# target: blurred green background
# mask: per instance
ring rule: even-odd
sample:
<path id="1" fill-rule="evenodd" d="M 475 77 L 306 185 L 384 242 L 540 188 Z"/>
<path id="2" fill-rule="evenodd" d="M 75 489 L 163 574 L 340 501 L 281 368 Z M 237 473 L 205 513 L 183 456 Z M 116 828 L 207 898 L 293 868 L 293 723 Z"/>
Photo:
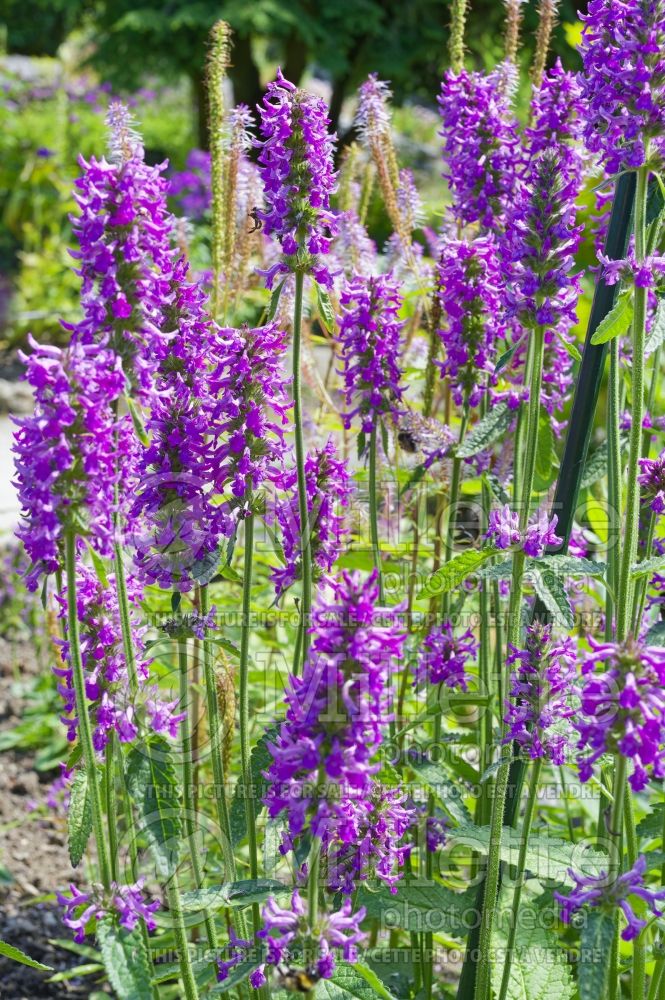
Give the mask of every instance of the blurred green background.
<path id="1" fill-rule="evenodd" d="M 279 64 L 290 80 L 315 86 L 329 99 L 332 120 L 343 144 L 351 137 L 353 94 L 370 71 L 390 81 L 399 110 L 395 117 L 401 161 L 416 171 L 431 225 L 436 225 L 441 195 L 437 140 L 436 97 L 442 71 L 446 68 L 450 6 L 448 0 L 294 0 L 287 4 L 280 0 L 154 0 L 144 4 L 133 0 L 0 0 L 0 351 L 11 352 L 30 331 L 39 339 L 58 340 L 61 319 L 76 319 L 78 279 L 71 271 L 69 215 L 75 207 L 70 193 L 78 170 L 77 156 L 105 151 L 104 116 L 111 95 L 127 99 L 140 124 L 150 162 L 168 158 L 174 170 L 184 170 L 192 150 L 207 148 L 205 70 L 210 26 L 222 17 L 235 32 L 230 73 L 234 100 L 253 107 Z M 502 58 L 504 6 L 499 0 L 472 1 L 467 22 L 467 65 L 487 70 Z M 567 67 L 576 68 L 579 25 L 574 0 L 561 3 L 552 49 Z M 528 72 L 538 15 L 535 1 L 524 4 L 522 85 L 517 102 L 523 111 L 528 99 Z M 201 237 L 199 265 L 205 266 L 205 236 Z M 375 219 L 376 235 L 381 236 L 382 219 Z"/>

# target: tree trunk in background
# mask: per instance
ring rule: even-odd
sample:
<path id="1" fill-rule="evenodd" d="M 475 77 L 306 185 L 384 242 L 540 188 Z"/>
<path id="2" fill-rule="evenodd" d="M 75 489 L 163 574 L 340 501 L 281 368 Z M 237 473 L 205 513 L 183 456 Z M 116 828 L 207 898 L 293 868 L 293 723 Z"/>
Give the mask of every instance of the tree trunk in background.
<path id="1" fill-rule="evenodd" d="M 302 39 L 293 33 L 287 40 L 284 51 L 285 55 L 282 71 L 285 78 L 295 84 L 299 84 L 308 62 L 308 53 Z"/>
<path id="2" fill-rule="evenodd" d="M 197 142 L 198 148 L 205 150 L 209 150 L 208 113 L 207 88 L 205 74 L 205 69 L 192 76 L 191 79 L 197 126 Z"/>
<path id="3" fill-rule="evenodd" d="M 261 99 L 263 95 L 263 90 L 258 69 L 254 61 L 251 48 L 251 37 L 234 34 L 231 55 L 231 66 L 229 70 L 229 76 L 233 85 L 234 99 L 235 104 L 242 103 L 247 105 L 254 114 L 256 105 Z"/>

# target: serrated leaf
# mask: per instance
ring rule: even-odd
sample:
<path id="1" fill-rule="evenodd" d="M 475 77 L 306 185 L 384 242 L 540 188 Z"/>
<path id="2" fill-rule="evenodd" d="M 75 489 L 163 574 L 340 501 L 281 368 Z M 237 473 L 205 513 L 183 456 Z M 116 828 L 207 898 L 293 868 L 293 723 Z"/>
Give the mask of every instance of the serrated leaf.
<path id="1" fill-rule="evenodd" d="M 604 1000 L 607 994 L 606 987 L 611 963 L 610 959 L 616 927 L 615 917 L 598 908 L 587 908 L 580 938 L 580 952 L 578 964 L 578 984 L 580 1000 Z"/>
<path id="2" fill-rule="evenodd" d="M 582 359 L 582 355 L 577 346 L 576 343 L 568 341 L 562 337 L 558 340 L 564 349 L 574 361 L 581 363 Z"/>
<path id="3" fill-rule="evenodd" d="M 647 645 L 660 646 L 665 646 L 665 621 L 661 620 L 653 625 L 646 634 L 645 641 Z"/>
<path id="4" fill-rule="evenodd" d="M 202 909 L 208 909 L 213 910 L 228 907 L 246 906 L 251 904 L 264 902 L 271 895 L 291 894 L 292 888 L 287 887 L 283 883 L 271 878 L 260 878 L 253 880 L 243 880 L 181 893 L 182 909 L 186 912 L 195 912 Z"/>
<path id="5" fill-rule="evenodd" d="M 502 504 L 510 504 L 510 497 L 496 476 L 490 472 L 486 472 L 483 477 L 495 498 Z"/>
<path id="6" fill-rule="evenodd" d="M 482 549 L 469 549 L 459 554 L 437 570 L 428 577 L 418 595 L 418 599 L 425 598 L 449 592 L 457 587 L 467 579 L 488 559 L 497 554 L 497 549 L 493 546 L 488 546 Z"/>
<path id="7" fill-rule="evenodd" d="M 316 282 L 317 296 L 317 301 L 319 314 L 324 326 L 328 332 L 333 332 L 335 328 L 335 316 L 328 292 Z"/>
<path id="8" fill-rule="evenodd" d="M 200 559 L 195 560 L 192 566 L 191 573 L 193 578 L 199 586 L 207 585 L 212 580 L 216 573 L 222 554 L 220 547 L 216 546 L 212 551 L 208 552 Z"/>
<path id="9" fill-rule="evenodd" d="M 488 412 L 471 430 L 456 450 L 458 458 L 470 458 L 484 450 L 497 440 L 504 431 L 508 428 L 515 418 L 516 413 L 508 408 L 507 404 L 500 403 Z"/>
<path id="10" fill-rule="evenodd" d="M 659 573 L 665 569 L 665 554 L 644 560 L 633 565 L 631 575 L 634 580 L 651 574 Z"/>
<path id="11" fill-rule="evenodd" d="M 595 483 L 607 474 L 608 466 L 608 444 L 606 440 L 592 453 L 585 464 L 580 483 L 581 488 L 587 488 Z"/>
<path id="12" fill-rule="evenodd" d="M 597 562 L 587 558 L 570 556 L 563 554 L 553 554 L 539 558 L 529 560 L 528 565 L 551 571 L 562 577 L 601 577 L 605 575 L 606 569 L 606 563 Z"/>
<path id="13" fill-rule="evenodd" d="M 646 841 L 662 838 L 665 807 L 665 802 L 659 802 L 653 806 L 652 811 L 639 822 L 636 830 L 638 837 Z"/>
<path id="14" fill-rule="evenodd" d="M 506 1000 L 570 1000 L 575 991 L 571 970 L 556 934 L 553 930 L 546 927 L 538 920 L 526 920 L 518 918 Z M 501 894 L 493 938 L 494 954 L 505 955 L 508 942 L 508 931 L 510 927 L 512 893 L 505 888 Z M 495 995 L 499 995 L 503 973 L 503 961 L 496 961 L 492 967 L 492 979 Z M 523 891 L 521 905 L 523 914 L 528 904 L 528 885 Z"/>
<path id="15" fill-rule="evenodd" d="M 344 961 L 339 961 L 330 979 L 321 980 L 317 987 L 316 996 L 322 1000 L 394 1000 L 392 994 L 381 982 L 373 971 L 362 963 L 351 964 Z"/>
<path id="16" fill-rule="evenodd" d="M 509 579 L 512 575 L 512 560 L 506 559 L 488 567 L 484 567 L 478 571 L 478 577 L 482 579 L 495 580 Z"/>
<path id="17" fill-rule="evenodd" d="M 31 958 L 18 948 L 4 941 L 0 940 L 0 955 L 13 961 L 41 971 L 52 971 L 52 967 L 39 962 Z"/>
<path id="18" fill-rule="evenodd" d="M 574 885 L 568 869 L 596 875 L 607 868 L 607 855 L 591 848 L 587 844 L 579 843 L 573 844 L 560 838 L 553 837 L 545 831 L 530 834 L 525 866 L 526 870 L 542 879 L 570 885 Z M 446 843 L 451 846 L 455 844 L 463 845 L 481 855 L 487 855 L 490 838 L 490 826 L 481 827 L 471 824 L 449 831 Z M 521 832 L 504 826 L 502 833 L 500 856 L 501 860 L 511 865 L 517 865 L 521 841 Z"/>
<path id="19" fill-rule="evenodd" d="M 164 881 L 168 880 L 176 870 L 179 858 L 179 843 L 182 832 L 179 804 L 180 792 L 170 744 L 160 736 L 153 736 L 131 748 L 127 760 L 127 783 L 129 792 L 138 812 L 138 830 L 145 838 L 158 878 Z"/>
<path id="20" fill-rule="evenodd" d="M 151 983 L 151 969 L 149 959 L 141 933 L 138 926 L 131 931 L 119 927 L 113 919 L 106 918 L 97 924 L 97 937 L 101 950 L 103 962 L 110 982 L 119 1000 L 152 1000 Z"/>
<path id="21" fill-rule="evenodd" d="M 251 785 L 256 791 L 256 802 L 260 803 L 267 790 L 268 783 L 262 772 L 267 769 L 272 762 L 273 758 L 267 747 L 268 742 L 272 742 L 278 734 L 277 728 L 272 728 L 261 737 L 251 751 L 250 760 Z M 235 848 L 244 838 L 247 832 L 246 817 L 246 809 L 242 779 L 240 777 L 236 784 L 230 810 L 231 841 Z"/>
<path id="22" fill-rule="evenodd" d="M 573 628 L 575 623 L 574 617 L 570 602 L 560 578 L 551 570 L 544 568 L 540 568 L 529 575 L 537 594 L 553 618 L 555 623 L 563 624 L 567 629 Z"/>
<path id="23" fill-rule="evenodd" d="M 614 306 L 598 325 L 591 339 L 591 344 L 595 346 L 606 343 L 613 339 L 626 333 L 631 325 L 634 310 L 633 303 L 632 291 L 628 290 L 620 294 Z"/>
<path id="24" fill-rule="evenodd" d="M 497 374 L 511 362 L 516 351 L 519 346 L 519 342 L 518 342 L 505 351 L 499 358 L 495 367 L 494 374 Z"/>
<path id="25" fill-rule="evenodd" d="M 87 773 L 83 769 L 79 769 L 75 775 L 70 790 L 70 797 L 68 811 L 68 845 L 70 860 L 73 867 L 77 867 L 83 857 L 92 829 L 92 811 L 88 787 Z"/>
<path id="26" fill-rule="evenodd" d="M 465 824 L 471 822 L 471 816 L 468 809 L 461 798 L 461 794 L 464 790 L 461 785 L 450 778 L 439 764 L 426 760 L 420 761 L 410 761 L 409 763 L 419 779 L 429 788 L 452 818 L 458 823 Z"/>
<path id="27" fill-rule="evenodd" d="M 271 323 L 276 314 L 280 299 L 286 281 L 285 277 L 276 287 L 272 292 L 266 318 L 266 323 Z"/>
<path id="28" fill-rule="evenodd" d="M 438 883 L 426 885 L 412 884 L 403 881 L 398 884 L 396 894 L 391 894 L 387 888 L 382 888 L 375 892 L 361 886 L 358 897 L 358 906 L 365 906 L 368 918 L 378 918 L 386 928 L 401 928 L 408 931 L 418 932 L 432 930 L 432 914 L 436 913 L 437 931 L 461 938 L 468 934 L 468 923 L 464 924 L 477 896 L 474 887 L 463 893 L 458 893 Z"/>
<path id="29" fill-rule="evenodd" d="M 362 961 L 358 961 L 352 964 L 353 970 L 366 980 L 373 992 L 373 996 L 382 998 L 382 1000 L 394 1000 L 393 995 L 390 991 L 377 975 L 375 971 Z M 338 963 L 338 968 L 346 966 L 346 962 Z"/>
<path id="30" fill-rule="evenodd" d="M 651 326 L 645 345 L 645 353 L 648 357 L 652 353 L 665 342 L 665 298 L 659 297 Z"/>

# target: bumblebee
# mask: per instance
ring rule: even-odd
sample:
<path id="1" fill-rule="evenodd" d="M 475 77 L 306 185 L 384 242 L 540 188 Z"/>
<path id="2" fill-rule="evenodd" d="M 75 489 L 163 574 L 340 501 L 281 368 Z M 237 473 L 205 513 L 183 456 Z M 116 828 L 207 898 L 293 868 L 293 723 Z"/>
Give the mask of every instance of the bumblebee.
<path id="1" fill-rule="evenodd" d="M 290 992 L 306 994 L 313 990 L 321 978 L 314 967 L 303 969 L 290 968 L 282 965 L 277 967 L 278 978 L 280 986 Z"/>

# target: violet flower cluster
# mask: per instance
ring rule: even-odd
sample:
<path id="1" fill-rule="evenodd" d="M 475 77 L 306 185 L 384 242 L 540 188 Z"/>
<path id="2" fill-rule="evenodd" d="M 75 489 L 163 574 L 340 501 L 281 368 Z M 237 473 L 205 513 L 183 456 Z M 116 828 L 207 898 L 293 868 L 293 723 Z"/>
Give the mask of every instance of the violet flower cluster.
<path id="1" fill-rule="evenodd" d="M 647 870 L 646 859 L 640 854 L 631 869 L 611 879 L 605 871 L 596 876 L 579 875 L 571 869 L 567 870 L 576 885 L 567 897 L 558 892 L 553 893 L 561 907 L 560 913 L 562 921 L 567 924 L 571 921 L 572 915 L 586 905 L 603 908 L 607 912 L 613 915 L 618 906 L 628 923 L 620 935 L 626 941 L 634 940 L 647 925 L 647 921 L 637 916 L 629 900 L 631 896 L 636 897 L 644 902 L 655 916 L 661 916 L 662 912 L 658 905 L 665 897 L 665 889 L 651 890 L 645 886 L 644 879 Z"/>
<path id="2" fill-rule="evenodd" d="M 353 493 L 346 461 L 339 461 L 333 439 L 329 438 L 325 446 L 308 453 L 305 460 L 305 473 L 310 532 L 309 541 L 315 580 L 330 572 L 340 552 L 345 532 L 345 510 Z M 280 530 L 280 540 L 285 564 L 272 570 L 271 575 L 278 598 L 301 576 L 302 538 L 300 526 L 297 490 L 297 469 L 290 467 L 281 470 L 274 478 L 280 492 L 275 507 L 275 518 Z"/>
<path id="3" fill-rule="evenodd" d="M 144 891 L 144 878 L 140 877 L 133 885 L 122 885 L 112 881 L 108 894 L 98 889 L 83 893 L 71 882 L 69 897 L 57 892 L 56 897 L 59 904 L 63 909 L 62 919 L 65 926 L 74 931 L 74 940 L 79 944 L 84 941 L 88 922 L 93 918 L 98 921 L 112 914 L 118 919 L 120 926 L 131 932 L 142 919 L 149 931 L 156 930 L 156 923 L 153 915 L 160 907 L 160 900 L 149 900 Z"/>
<path id="4" fill-rule="evenodd" d="M 208 414 L 211 426 L 220 429 L 213 455 L 216 493 L 230 488 L 229 506 L 236 510 L 243 507 L 248 497 L 264 483 L 284 446 L 284 429 L 288 424 L 288 411 L 292 405 L 288 397 L 288 382 L 283 365 L 286 347 L 284 335 L 274 323 L 264 327 L 220 330 L 214 346 L 214 367 L 209 376 L 210 397 L 214 400 L 212 412 Z"/>
<path id="5" fill-rule="evenodd" d="M 589 150 L 597 154 L 608 171 L 613 174 L 640 167 L 645 162 L 645 147 L 650 142 L 660 161 L 665 148 L 665 5 L 662 0 L 590 0 L 584 20 L 581 49 L 583 68 L 580 78 L 585 106 L 585 122 L 584 137 Z"/>
<path id="6" fill-rule="evenodd" d="M 578 189 L 581 183 L 584 164 L 584 158 L 578 143 L 581 135 L 583 107 L 581 96 L 581 87 L 576 75 L 564 70 L 558 57 L 555 65 L 543 75 L 542 82 L 532 96 L 530 121 L 523 134 L 525 147 L 525 172 L 528 172 L 530 162 L 543 153 L 553 149 L 558 152 L 560 174 Z"/>
<path id="7" fill-rule="evenodd" d="M 598 642 L 589 636 L 591 648 L 582 665 L 581 701 L 580 718 L 576 724 L 579 734 L 578 748 L 581 752 L 577 761 L 581 780 L 586 781 L 592 776 L 594 764 L 605 754 L 620 754 L 634 763 L 629 780 L 633 790 L 638 791 L 646 787 L 650 778 L 661 779 L 665 778 L 665 649 L 655 646 L 646 646 L 632 639 L 622 644 L 611 642 Z"/>
<path id="8" fill-rule="evenodd" d="M 559 516 L 553 515 L 550 520 L 544 512 L 539 512 L 531 519 L 523 539 L 519 524 L 519 515 L 510 509 L 510 505 L 506 504 L 502 508 L 492 510 L 489 515 L 487 532 L 483 536 L 489 540 L 501 551 L 521 545 L 526 555 L 533 558 L 539 558 L 544 555 L 547 547 L 560 545 L 562 540 L 555 532 Z"/>
<path id="9" fill-rule="evenodd" d="M 438 362 L 442 375 L 449 379 L 455 402 L 459 405 L 477 406 L 494 373 L 497 341 L 505 335 L 501 291 L 502 277 L 495 244 L 491 237 L 480 237 L 473 241 L 447 241 L 441 253 L 437 270 L 437 293 L 443 322 L 437 333 L 444 349 L 443 361 Z"/>
<path id="10" fill-rule="evenodd" d="M 508 728 L 504 742 L 515 741 L 532 759 L 545 758 L 557 765 L 564 764 L 569 743 L 568 728 L 560 726 L 573 716 L 572 698 L 575 690 L 576 674 L 576 649 L 570 637 L 554 643 L 550 625 L 535 622 L 526 629 L 524 650 L 512 647 L 506 663 L 512 667 L 510 686 L 510 700 L 506 701 L 505 722 Z"/>
<path id="11" fill-rule="evenodd" d="M 152 348 L 165 337 L 162 307 L 172 263 L 171 235 L 172 223 L 166 200 L 168 183 L 162 175 L 166 165 L 147 166 L 141 141 L 132 129 L 130 116 L 121 105 L 114 105 L 108 113 L 114 161 L 79 158 L 84 173 L 76 182 L 78 191 L 75 197 L 80 214 L 72 219 L 80 249 L 71 253 L 78 262 L 77 274 L 82 278 L 81 301 L 84 319 L 71 328 L 74 340 L 87 344 L 108 344 L 122 359 L 125 372 L 143 400 L 152 392 Z"/>
<path id="12" fill-rule="evenodd" d="M 358 845 L 374 788 L 374 777 L 380 767 L 373 759 L 390 717 L 389 679 L 401 657 L 406 636 L 398 623 L 398 610 L 377 607 L 378 587 L 376 572 L 364 581 L 359 573 L 345 574 L 332 583 L 333 602 L 320 601 L 313 613 L 312 641 L 302 677 L 291 676 L 286 694 L 287 714 L 276 740 L 267 746 L 273 759 L 266 773 L 269 785 L 265 800 L 271 819 L 284 814 L 288 831 L 283 848 L 289 849 L 305 830 L 322 839 L 324 854 L 340 845 Z"/>
<path id="13" fill-rule="evenodd" d="M 335 217 L 330 210 L 330 197 L 335 189 L 336 178 L 333 166 L 333 136 L 328 132 L 329 121 L 325 104 L 321 99 L 296 88 L 278 70 L 277 79 L 269 85 L 262 104 L 258 106 L 263 139 L 258 159 L 265 195 L 265 209 L 257 209 L 257 217 L 263 221 L 266 234 L 275 236 L 282 248 L 283 258 L 265 273 L 268 287 L 272 285 L 277 274 L 298 271 L 312 274 L 320 284 L 331 287 L 332 275 L 320 257 L 328 254 L 331 239 L 336 229 Z"/>
<path id="14" fill-rule="evenodd" d="M 641 487 L 641 500 L 643 504 L 648 505 L 653 512 L 658 515 L 665 513 L 665 453 L 655 460 L 647 459 L 640 459 L 640 466 L 641 472 L 638 477 L 638 481 Z"/>
<path id="15" fill-rule="evenodd" d="M 503 73 L 498 69 L 487 75 L 463 70 L 458 75 L 449 70 L 444 76 L 438 101 L 442 124 L 444 175 L 452 194 L 452 215 L 462 225 L 477 223 L 487 232 L 496 232 L 513 197 L 516 182 L 517 146 L 518 142 L 517 127 L 511 108 Z"/>
<path id="16" fill-rule="evenodd" d="M 475 660 L 479 646 L 470 629 L 456 636 L 452 623 L 447 620 L 440 625 L 434 626 L 423 641 L 415 668 L 415 679 L 414 684 L 418 686 L 443 684 L 451 688 L 458 688 L 465 692 L 468 688 L 468 678 L 465 669 L 467 662 Z"/>
<path id="17" fill-rule="evenodd" d="M 400 350 L 400 334 L 404 324 L 397 318 L 402 302 L 396 283 L 390 274 L 366 278 L 357 275 L 346 284 L 341 293 L 340 302 L 342 308 L 338 336 L 347 411 L 343 416 L 345 427 L 350 428 L 355 417 L 359 417 L 362 432 L 369 433 L 376 429 L 382 416 L 395 413 L 402 399 L 401 372 L 398 362 Z"/>
<path id="18" fill-rule="evenodd" d="M 54 573 L 62 567 L 64 531 L 76 529 L 78 534 L 85 532 L 98 552 L 109 555 L 112 545 L 114 495 L 120 447 L 116 439 L 118 425 L 112 406 L 124 391 L 126 380 L 118 357 L 111 351 L 98 345 L 74 343 L 65 349 L 37 344 L 30 338 L 33 354 L 20 356 L 27 366 L 26 378 L 34 393 L 34 411 L 30 416 L 17 418 L 13 450 L 15 455 L 16 485 L 22 510 L 22 522 L 17 532 L 32 562 L 25 575 L 29 590 L 36 590 L 42 576 Z"/>
<path id="19" fill-rule="evenodd" d="M 146 427 L 151 442 L 141 450 L 136 466 L 137 494 L 130 511 L 129 524 L 135 563 L 143 578 L 152 583 L 185 591 L 193 588 L 195 567 L 217 546 L 220 538 L 231 534 L 233 522 L 226 507 L 215 503 L 212 495 L 214 486 L 220 487 L 210 416 L 216 401 L 210 398 L 207 367 L 215 349 L 215 331 L 205 309 L 205 298 L 200 286 L 187 281 L 187 263 L 182 257 L 175 265 L 164 307 L 167 328 L 175 331 L 156 353 L 155 393 Z"/>
<path id="20" fill-rule="evenodd" d="M 115 731 L 121 742 L 132 742 L 138 734 L 140 721 L 153 731 L 175 738 L 185 713 L 177 713 L 178 700 L 166 701 L 155 686 L 147 686 L 149 675 L 149 662 L 144 658 L 146 629 L 138 624 L 135 616 L 130 622 L 137 674 L 144 715 L 141 721 L 138 705 L 131 694 L 122 637 L 122 629 L 113 574 L 109 579 L 109 587 L 102 584 L 93 570 L 80 563 L 77 573 L 76 589 L 80 647 L 88 709 L 92 725 L 93 744 L 98 753 L 104 749 L 111 733 Z M 53 668 L 58 680 L 58 690 L 62 698 L 68 739 L 73 742 L 78 732 L 78 718 L 67 634 L 67 589 L 55 596 L 59 607 L 58 614 L 65 624 L 65 640 L 56 640 L 61 652 L 62 666 Z M 140 588 L 130 577 L 127 582 L 130 609 L 135 610 L 144 596 Z"/>

